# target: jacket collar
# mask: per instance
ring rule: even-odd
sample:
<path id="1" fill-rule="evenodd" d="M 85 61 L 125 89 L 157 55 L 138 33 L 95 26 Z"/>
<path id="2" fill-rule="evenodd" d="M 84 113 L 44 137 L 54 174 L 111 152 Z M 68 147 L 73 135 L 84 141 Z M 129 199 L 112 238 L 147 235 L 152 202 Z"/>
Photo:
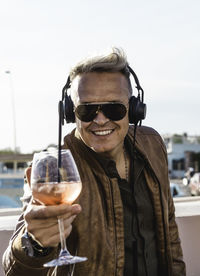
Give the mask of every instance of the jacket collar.
<path id="1" fill-rule="evenodd" d="M 164 179 L 168 178 L 167 161 L 167 155 L 165 146 L 162 139 L 158 133 L 153 129 L 148 127 L 142 126 L 138 126 L 136 133 L 136 141 L 135 145 L 136 149 L 142 156 L 146 164 L 154 173 L 161 184 Z M 72 151 L 78 151 L 81 156 L 85 159 L 91 162 L 91 154 L 94 158 L 94 162 L 93 164 L 95 167 L 95 157 L 96 153 L 94 152 L 88 147 L 85 144 L 77 132 L 75 136 L 75 128 L 71 134 L 66 136 L 64 140 L 68 145 Z M 133 143 L 134 126 L 130 126 L 127 135 Z M 80 159 L 75 161 L 80 162 Z"/>
<path id="2" fill-rule="evenodd" d="M 136 140 L 135 144 L 136 150 L 138 150 L 143 157 L 146 164 L 154 173 L 160 183 L 162 183 L 164 179 L 168 178 L 168 167 L 167 154 L 165 146 L 163 141 L 161 137 L 154 129 L 148 127 L 142 126 L 138 126 L 136 132 Z M 134 125 L 129 127 L 128 135 L 132 141 L 133 142 Z"/>

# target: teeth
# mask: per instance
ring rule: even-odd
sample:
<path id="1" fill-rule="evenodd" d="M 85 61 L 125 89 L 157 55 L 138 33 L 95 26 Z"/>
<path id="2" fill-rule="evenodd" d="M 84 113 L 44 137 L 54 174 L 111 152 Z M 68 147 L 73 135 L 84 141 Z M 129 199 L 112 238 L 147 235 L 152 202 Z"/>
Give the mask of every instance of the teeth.
<path id="1" fill-rule="evenodd" d="M 94 135 L 100 135 L 101 136 L 110 134 L 112 131 L 113 130 L 108 130 L 104 131 L 97 131 L 93 132 L 96 134 Z"/>

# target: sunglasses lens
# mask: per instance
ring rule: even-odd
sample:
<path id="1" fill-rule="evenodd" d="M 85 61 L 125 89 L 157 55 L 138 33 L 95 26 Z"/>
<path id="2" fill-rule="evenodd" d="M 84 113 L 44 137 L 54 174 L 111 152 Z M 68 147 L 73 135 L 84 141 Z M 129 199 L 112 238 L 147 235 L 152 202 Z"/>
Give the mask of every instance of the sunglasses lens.
<path id="1" fill-rule="evenodd" d="M 105 116 L 111 120 L 116 121 L 123 119 L 125 116 L 127 111 L 125 106 L 123 104 L 117 103 L 113 103 L 115 104 L 108 104 L 102 105 L 102 110 Z"/>
<path id="2" fill-rule="evenodd" d="M 96 113 L 98 109 L 98 105 L 83 105 L 85 104 L 77 106 L 76 110 L 75 111 L 76 116 L 82 121 L 87 122 L 88 122 L 92 121 L 95 117 L 97 113 Z"/>
<path id="3" fill-rule="evenodd" d="M 122 104 L 118 103 L 107 103 L 105 104 L 99 104 L 101 105 L 95 104 L 84 104 L 77 106 L 76 110 L 75 111 L 76 116 L 82 121 L 86 122 L 90 122 L 91 121 L 96 117 L 97 113 L 98 110 L 103 112 L 103 113 L 107 118 L 111 120 L 116 121 L 123 119 L 125 116 L 127 111 L 126 107 Z M 100 109 L 99 107 L 100 105 Z"/>

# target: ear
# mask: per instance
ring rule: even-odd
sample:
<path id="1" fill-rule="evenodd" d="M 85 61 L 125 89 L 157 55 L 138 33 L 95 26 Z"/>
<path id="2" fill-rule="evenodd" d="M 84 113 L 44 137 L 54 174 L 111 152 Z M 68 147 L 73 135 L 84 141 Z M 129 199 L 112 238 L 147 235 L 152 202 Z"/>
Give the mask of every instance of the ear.
<path id="1" fill-rule="evenodd" d="M 30 182 L 31 178 L 31 169 L 33 168 L 29 167 L 25 170 L 25 172 L 26 180 L 30 187 L 31 183 L 31 180 Z"/>

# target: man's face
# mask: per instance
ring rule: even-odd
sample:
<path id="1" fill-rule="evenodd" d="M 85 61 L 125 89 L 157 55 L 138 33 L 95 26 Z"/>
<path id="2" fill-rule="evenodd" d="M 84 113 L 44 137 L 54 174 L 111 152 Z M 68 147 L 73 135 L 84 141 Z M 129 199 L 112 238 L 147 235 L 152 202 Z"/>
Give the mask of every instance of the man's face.
<path id="1" fill-rule="evenodd" d="M 81 138 L 86 145 L 91 148 L 96 152 L 101 153 L 105 153 L 108 155 L 112 156 L 120 150 L 122 149 L 125 137 L 127 133 L 129 124 L 128 113 L 128 108 L 129 94 L 128 83 L 124 75 L 119 72 L 114 73 L 106 72 L 92 72 L 90 73 L 86 73 L 78 76 L 73 80 L 72 85 L 74 93 L 73 97 L 75 106 L 76 108 L 79 104 L 90 103 L 115 102 L 119 102 L 123 104 L 127 107 L 127 112 L 124 118 L 118 121 L 113 121 L 108 118 L 100 111 L 98 112 L 96 116 L 93 120 L 89 122 L 85 122 L 81 121 L 76 117 L 77 130 L 80 134 Z"/>

